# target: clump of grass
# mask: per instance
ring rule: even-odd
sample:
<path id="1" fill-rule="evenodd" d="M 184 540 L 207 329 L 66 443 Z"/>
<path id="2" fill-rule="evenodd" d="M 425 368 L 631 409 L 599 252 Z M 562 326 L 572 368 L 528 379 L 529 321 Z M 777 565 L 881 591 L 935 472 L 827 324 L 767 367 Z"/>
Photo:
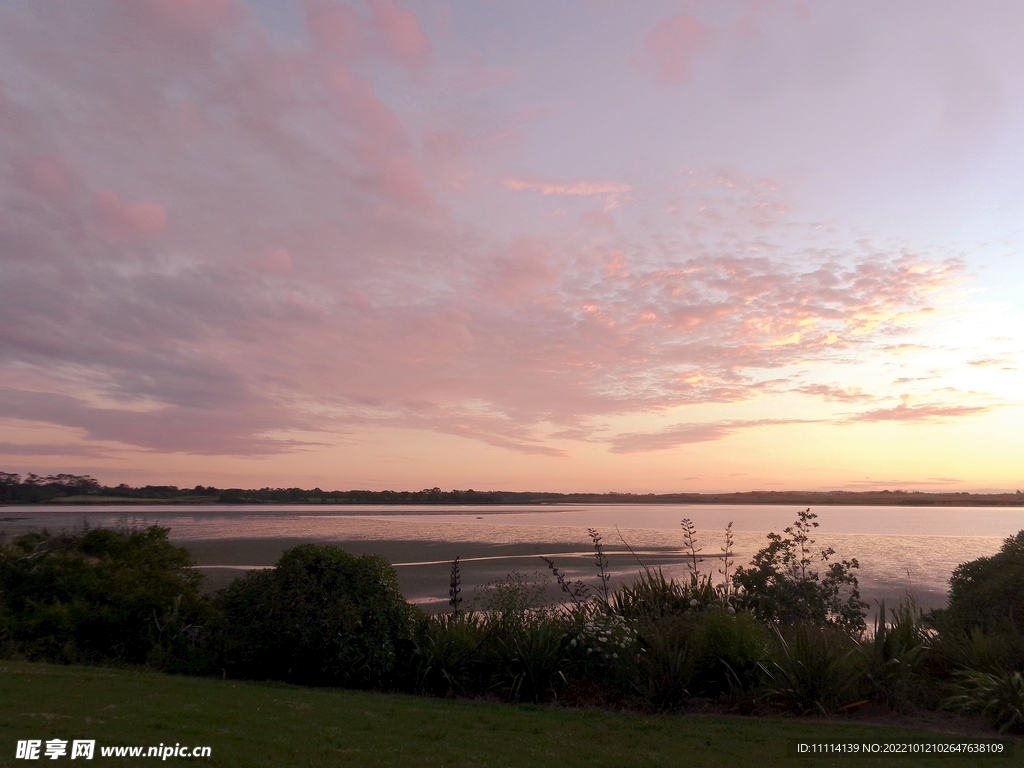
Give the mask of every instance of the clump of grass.
<path id="1" fill-rule="evenodd" d="M 930 651 L 931 645 L 931 635 L 924 623 L 922 613 L 913 598 L 908 596 L 906 600 L 888 613 L 884 601 L 880 603 L 872 634 L 860 644 L 859 649 L 869 695 L 895 709 L 907 707 L 911 686 Z"/>
<path id="2" fill-rule="evenodd" d="M 486 675 L 485 690 L 504 693 L 510 701 L 539 701 L 556 698 L 566 679 L 565 670 L 570 664 L 565 652 L 571 621 L 564 610 L 547 602 L 546 593 L 549 582 L 544 574 L 535 573 L 531 579 L 515 571 L 502 579 L 485 585 L 476 597 L 483 610 L 482 625 L 486 632 L 479 649 L 479 662 Z"/>
<path id="3" fill-rule="evenodd" d="M 511 635 L 496 638 L 503 651 L 498 658 L 498 686 L 507 690 L 509 701 L 540 701 L 548 699 L 557 699 L 558 692 L 566 681 L 565 669 L 570 663 L 563 650 L 567 639 L 566 624 L 559 616 L 549 616 Z"/>
<path id="4" fill-rule="evenodd" d="M 987 718 L 1002 732 L 1009 730 L 1024 731 L 1024 678 L 1019 671 L 997 673 L 972 670 L 962 670 L 956 673 L 957 681 L 955 685 L 956 693 L 943 702 L 943 708 L 963 712 L 978 712 Z"/>
<path id="5" fill-rule="evenodd" d="M 858 676 L 853 656 L 857 648 L 852 638 L 839 630 L 804 623 L 782 628 L 774 626 L 775 640 L 773 658 L 770 662 L 760 665 L 765 676 L 767 697 L 802 714 L 817 712 L 828 715 L 853 702 L 857 689 Z"/>
<path id="6" fill-rule="evenodd" d="M 480 649 L 487 636 L 487 630 L 481 617 L 472 611 L 436 615 L 427 618 L 424 628 L 415 639 L 415 691 L 436 696 L 449 696 L 479 692 L 484 686 L 481 676 Z"/>
<path id="7" fill-rule="evenodd" d="M 695 617 L 683 615 L 672 617 L 646 625 L 640 632 L 638 638 L 641 645 L 641 652 L 639 656 L 640 672 L 635 686 L 641 696 L 659 709 L 671 709 L 678 706 L 691 695 L 689 687 L 695 675 L 699 650 L 695 635 Z"/>

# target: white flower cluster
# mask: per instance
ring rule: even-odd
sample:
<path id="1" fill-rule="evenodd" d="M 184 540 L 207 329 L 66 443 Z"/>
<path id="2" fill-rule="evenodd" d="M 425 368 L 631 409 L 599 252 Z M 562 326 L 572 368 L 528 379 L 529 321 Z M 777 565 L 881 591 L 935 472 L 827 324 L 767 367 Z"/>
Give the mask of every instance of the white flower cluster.
<path id="1" fill-rule="evenodd" d="M 570 646 L 584 651 L 588 657 L 599 658 L 610 661 L 635 656 L 639 649 L 636 630 L 626 625 L 620 617 L 602 615 L 586 622 L 576 636 L 570 640 Z"/>

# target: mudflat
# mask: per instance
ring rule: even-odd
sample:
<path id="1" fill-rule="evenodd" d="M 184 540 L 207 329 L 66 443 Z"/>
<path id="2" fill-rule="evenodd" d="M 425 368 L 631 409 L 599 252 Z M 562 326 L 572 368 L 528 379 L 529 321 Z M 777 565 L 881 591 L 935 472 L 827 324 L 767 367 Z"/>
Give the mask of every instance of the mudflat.
<path id="1" fill-rule="evenodd" d="M 428 609 L 435 604 L 439 609 L 447 604 L 452 560 L 459 556 L 464 601 L 472 600 L 474 589 L 516 571 L 532 578 L 544 579 L 551 574 L 542 556 L 551 558 L 562 573 L 573 580 L 581 578 L 592 584 L 596 582 L 596 568 L 593 551 L 582 549 L 578 542 L 487 543 L 408 540 L 318 540 L 313 543 L 336 545 L 355 555 L 372 554 L 380 555 L 393 564 L 404 596 Z M 244 566 L 271 567 L 286 549 L 311 540 L 300 538 L 237 538 L 209 540 L 175 540 L 176 544 L 187 549 L 205 576 L 205 590 L 212 591 L 222 588 L 244 573 Z M 605 551 L 614 583 L 632 578 L 642 567 L 635 556 L 623 547 L 607 547 Z M 683 554 L 676 548 L 666 547 L 660 550 L 646 550 L 639 554 L 643 565 L 650 568 L 681 565 Z M 559 594 L 558 586 L 553 584 L 548 588 L 553 598 Z M 717 567 L 709 558 L 704 564 L 704 569 Z"/>

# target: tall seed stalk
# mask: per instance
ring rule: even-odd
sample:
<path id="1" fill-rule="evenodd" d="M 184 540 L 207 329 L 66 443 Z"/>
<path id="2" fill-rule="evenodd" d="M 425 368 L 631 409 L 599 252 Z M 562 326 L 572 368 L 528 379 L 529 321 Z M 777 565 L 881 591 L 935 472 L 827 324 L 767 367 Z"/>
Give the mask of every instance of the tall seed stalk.
<path id="1" fill-rule="evenodd" d="M 703 549 L 696 546 L 696 528 L 692 521 L 688 518 L 682 518 L 681 525 L 683 531 L 685 547 L 689 552 L 689 566 L 693 578 L 695 579 L 699 576 L 698 559 L 697 554 Z"/>
<path id="2" fill-rule="evenodd" d="M 460 605 L 464 599 L 461 596 L 461 576 L 459 562 L 460 558 L 457 555 L 451 564 L 449 592 L 449 603 L 452 609 L 452 615 L 457 615 L 461 612 Z"/>
<path id="3" fill-rule="evenodd" d="M 732 529 L 733 523 L 731 520 L 727 525 L 725 531 L 724 541 L 722 549 L 723 555 L 723 567 L 718 572 L 723 575 L 724 580 L 723 589 L 723 599 L 728 602 L 730 591 L 730 585 L 729 576 L 731 567 L 734 563 L 733 556 L 733 552 L 734 538 Z"/>
<path id="4" fill-rule="evenodd" d="M 609 604 L 610 598 L 610 592 L 609 587 L 610 575 L 608 571 L 608 561 L 603 551 L 602 538 L 596 529 L 590 527 L 587 532 L 593 543 L 595 551 L 595 563 L 598 569 L 600 582 L 599 590 L 603 597 L 605 604 Z"/>

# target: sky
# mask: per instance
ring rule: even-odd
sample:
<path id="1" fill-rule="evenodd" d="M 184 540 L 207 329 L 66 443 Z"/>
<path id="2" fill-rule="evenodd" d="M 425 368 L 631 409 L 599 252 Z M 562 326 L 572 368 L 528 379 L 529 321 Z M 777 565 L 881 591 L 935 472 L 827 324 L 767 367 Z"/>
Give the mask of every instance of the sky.
<path id="1" fill-rule="evenodd" d="M 105 483 L 418 490 L 422 488 L 621 492 L 871 489 L 994 491 L 1024 488 L 1024 47 L 1024 5 L 1014 0 L 824 1 L 396 0 L 1 0 L 0 5 L 0 471 L 90 474 Z"/>

